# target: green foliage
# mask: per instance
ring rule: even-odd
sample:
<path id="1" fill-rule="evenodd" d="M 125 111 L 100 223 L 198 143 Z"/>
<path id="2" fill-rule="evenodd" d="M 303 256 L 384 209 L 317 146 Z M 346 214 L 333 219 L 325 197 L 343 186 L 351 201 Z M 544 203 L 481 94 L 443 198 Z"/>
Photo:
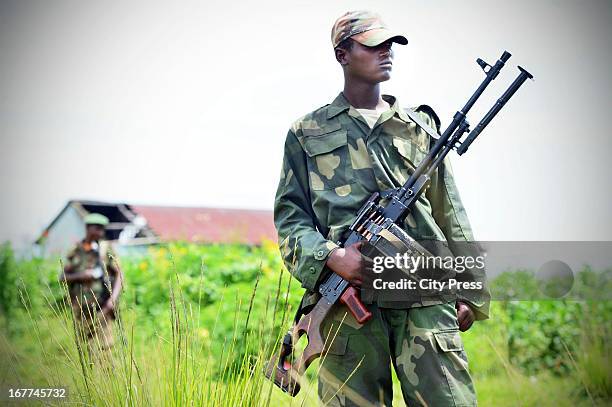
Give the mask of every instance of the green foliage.
<path id="1" fill-rule="evenodd" d="M 582 312 L 582 304 L 563 301 L 516 301 L 508 304 L 507 310 L 513 323 L 509 327 L 509 340 L 508 344 L 510 359 L 513 363 L 524 368 L 527 373 L 532 374 L 542 370 L 547 370 L 556 374 L 564 374 L 569 370 L 564 344 L 571 349 L 575 349 L 580 338 L 581 327 L 579 323 L 579 318 Z"/>
<path id="2" fill-rule="evenodd" d="M 176 245 L 152 248 L 145 257 L 123 258 L 123 268 L 127 283 L 115 336 L 117 340 L 112 352 L 99 357 L 84 351 L 78 352 L 69 312 L 48 298 L 56 293 L 45 289 L 44 279 L 53 282 L 56 277 L 46 274 L 30 280 L 31 287 L 20 287 L 41 296 L 41 301 L 28 303 L 27 313 L 19 318 L 24 329 L 12 341 L 0 330 L 0 360 L 11 360 L 15 363 L 0 363 L 0 383 L 19 381 L 40 387 L 70 386 L 70 403 L 89 405 L 208 405 L 215 406 L 235 405 L 254 406 L 276 404 L 285 396 L 263 377 L 263 364 L 268 360 L 289 320 L 289 305 L 299 303 L 300 289 L 280 267 L 278 250 L 275 245 L 267 244 L 258 248 L 210 246 Z M 188 284 L 210 285 L 216 296 L 208 298 L 197 291 L 191 291 Z M 304 390 L 297 403 L 315 403 L 316 392 Z M 25 261 L 18 269 L 36 275 L 34 264 L 38 261 Z M 159 293 L 158 299 L 149 290 Z M 232 270 L 233 261 L 239 265 Z M 189 271 L 183 274 L 181 267 Z"/>
<path id="3" fill-rule="evenodd" d="M 598 317 L 592 318 L 596 314 L 592 314 L 586 318 L 590 320 L 585 325 L 591 326 L 589 330 L 584 330 L 581 334 L 580 346 L 572 352 L 575 356 L 569 353 L 570 359 L 584 386 L 584 390 L 590 398 L 603 399 L 612 397 L 612 376 L 610 371 L 612 364 L 612 351 L 610 343 L 610 339 L 612 336 L 612 328 L 609 323 L 609 319 L 603 324 L 599 324 Z"/>
<path id="4" fill-rule="evenodd" d="M 7 243 L 0 246 L 0 313 L 8 334 L 12 335 L 23 329 L 24 316 L 29 312 L 44 312 L 50 303 L 61 303 L 63 297 L 60 287 L 57 282 L 58 271 L 60 270 L 60 264 L 52 261 L 40 259 L 34 259 L 26 261 L 17 261 L 9 244 Z"/>
<path id="5" fill-rule="evenodd" d="M 201 245 L 177 243 L 150 248 L 146 256 L 133 256 L 122 259 L 122 268 L 126 278 L 126 288 L 121 302 L 131 308 L 143 334 L 153 337 L 170 328 L 172 323 L 168 307 L 173 292 L 181 297 L 182 305 L 190 316 L 184 320 L 191 325 L 196 333 L 194 340 L 198 345 L 210 345 L 213 354 L 221 354 L 225 345 L 229 343 L 236 329 L 241 333 L 234 340 L 232 351 L 234 355 L 233 365 L 240 365 L 243 359 L 256 353 L 256 349 L 247 342 L 246 337 L 257 336 L 273 340 L 280 331 L 283 322 L 282 315 L 286 308 L 283 304 L 298 304 L 301 294 L 300 286 L 294 283 L 292 289 L 287 293 L 289 275 L 279 281 L 279 272 L 282 268 L 277 246 L 268 242 L 257 248 L 240 245 Z M 248 326 L 249 314 L 264 319 L 256 322 L 251 317 Z M 257 295 L 253 292 L 257 284 Z"/>
<path id="6" fill-rule="evenodd" d="M 529 270 L 517 270 L 505 272 L 495 278 L 490 284 L 490 288 L 493 299 L 507 301 L 515 300 L 524 301 L 535 301 L 552 299 L 545 293 L 554 293 L 556 290 L 554 288 L 547 290 L 545 286 L 539 288 L 538 281 L 533 272 Z M 604 302 L 612 300 L 610 293 L 612 293 L 612 269 L 597 271 L 592 270 L 589 266 L 585 266 L 580 272 L 574 274 L 574 280 L 569 293 L 560 299 L 583 301 L 602 301 Z M 546 283 L 550 284 L 556 284 L 554 279 Z"/>
<path id="7" fill-rule="evenodd" d="M 480 377 L 496 377 L 505 374 L 505 370 L 504 361 L 508 360 L 508 331 L 511 321 L 503 303 L 494 301 L 491 305 L 491 317 L 489 319 L 475 323 L 471 329 L 461 334 L 469 361 L 470 369 L 473 375 Z"/>
<path id="8" fill-rule="evenodd" d="M 200 245 L 176 243 L 164 246 L 150 248 L 147 256 L 126 258 L 121 264 L 126 276 L 126 281 L 131 285 L 134 303 L 144 310 L 155 314 L 154 308 L 160 304 L 167 304 L 169 300 L 169 287 L 174 275 L 179 277 L 176 281 L 177 287 L 188 300 L 204 307 L 219 300 L 221 289 L 227 285 L 254 281 L 260 269 L 268 273 L 272 270 L 278 270 L 280 264 L 275 252 L 269 245 L 258 247 L 249 247 L 241 245 Z"/>
<path id="9" fill-rule="evenodd" d="M 61 266 L 60 261 L 36 259 L 16 261 L 8 244 L 0 247 L 0 328 L 5 323 L 8 329 L 0 331 L 0 358 L 15 361 L 0 369 L 0 383 L 14 377 L 36 379 L 36 383 L 51 385 L 56 377 L 68 378 L 76 402 L 89 405 L 140 404 L 167 405 L 239 405 L 284 404 L 288 399 L 261 376 L 262 367 L 290 322 L 303 290 L 283 269 L 276 244 L 267 243 L 260 247 L 178 244 L 152 247 L 144 254 L 122 256 L 121 263 L 126 283 L 121 301 L 120 324 L 113 368 L 113 379 L 100 388 L 88 386 L 89 382 L 103 379 L 99 370 L 91 367 L 76 350 L 71 323 L 62 301 L 64 294 L 56 279 Z M 483 405 L 541 405 L 553 400 L 562 405 L 586 404 L 592 401 L 610 400 L 612 396 L 609 322 L 612 311 L 610 301 L 533 300 L 540 296 L 533 274 L 527 271 L 501 274 L 491 285 L 496 297 L 507 300 L 492 302 L 490 320 L 476 323 L 463 337 L 471 368 Z M 575 290 L 585 298 L 595 299 L 609 283 L 610 271 L 599 273 L 587 268 L 576 276 Z M 308 372 L 304 404 L 311 405 L 316 403 L 315 364 Z M 522 295 L 530 295 L 531 301 L 519 301 Z"/>
<path id="10" fill-rule="evenodd" d="M 535 277 L 532 271 L 525 270 L 506 271 L 495 278 L 496 279 L 490 283 L 490 289 L 492 298 L 505 301 L 516 300 L 533 300 L 541 298 Z"/>
<path id="11" fill-rule="evenodd" d="M 609 325 L 609 321 L 612 316 L 612 304 L 608 298 L 612 274 L 612 270 L 597 272 L 587 267 L 576 274 L 572 289 L 568 295 L 560 299 L 550 299 L 541 292 L 533 272 L 523 270 L 503 273 L 492 282 L 491 287 L 493 298 L 501 298 L 509 301 L 503 302 L 503 312 L 508 316 L 509 322 L 507 326 L 509 360 L 530 375 L 543 371 L 559 375 L 567 374 L 573 367 L 567 352 L 575 353 L 586 345 L 584 333 L 596 331 Z M 605 341 L 609 349 L 609 341 Z"/>
<path id="12" fill-rule="evenodd" d="M 16 270 L 14 257 L 9 243 L 5 243 L 0 246 L 0 313 L 4 314 L 7 317 L 7 321 L 10 317 L 10 312 L 13 307 L 15 302 L 13 297 L 17 291 L 14 288 L 15 270 Z"/>

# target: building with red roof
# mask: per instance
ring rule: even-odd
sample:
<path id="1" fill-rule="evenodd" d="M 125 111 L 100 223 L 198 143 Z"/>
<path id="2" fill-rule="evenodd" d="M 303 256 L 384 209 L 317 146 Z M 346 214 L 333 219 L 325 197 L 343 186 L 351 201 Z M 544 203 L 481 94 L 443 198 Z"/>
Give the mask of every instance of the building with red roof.
<path id="1" fill-rule="evenodd" d="M 140 205 L 81 200 L 70 200 L 36 241 L 43 254 L 53 254 L 64 253 L 73 245 L 84 237 L 84 217 L 90 213 L 100 213 L 108 217 L 110 222 L 107 228 L 107 239 L 119 246 L 141 246 L 178 241 L 184 241 L 203 244 L 232 244 L 259 245 L 265 240 L 277 241 L 277 236 L 273 221 L 273 212 L 268 210 L 232 209 L 220 208 Z"/>

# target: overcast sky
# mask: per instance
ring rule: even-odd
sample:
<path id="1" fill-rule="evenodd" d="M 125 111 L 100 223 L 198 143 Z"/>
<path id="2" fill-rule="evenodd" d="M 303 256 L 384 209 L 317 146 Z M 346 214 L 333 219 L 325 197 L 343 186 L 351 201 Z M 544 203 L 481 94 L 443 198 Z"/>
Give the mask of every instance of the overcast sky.
<path id="1" fill-rule="evenodd" d="M 164 1 L 1 1 L 0 13 L 0 186 L 3 198 L 0 214 L 0 241 L 10 239 L 20 243 L 32 240 L 70 199 L 91 199 L 143 204 L 264 208 L 271 209 L 281 164 L 283 143 L 290 124 L 302 115 L 332 101 L 342 87 L 341 70 L 334 59 L 330 39 L 331 25 L 344 10 L 368 8 L 380 12 L 390 27 L 405 33 L 410 44 L 396 47 L 393 78 L 382 88 L 408 106 L 431 104 L 447 126 L 450 116 L 463 105 L 484 76 L 474 61 L 479 56 L 493 64 L 505 48 L 514 55 L 469 117 L 476 123 L 518 73 L 517 63 L 532 72 L 536 81 L 525 85 L 464 157 L 452 156 L 457 182 L 477 236 L 481 240 L 612 240 L 610 153 L 610 123 L 612 79 L 610 74 L 612 1 L 468 1 L 267 1 L 256 2 Z"/>

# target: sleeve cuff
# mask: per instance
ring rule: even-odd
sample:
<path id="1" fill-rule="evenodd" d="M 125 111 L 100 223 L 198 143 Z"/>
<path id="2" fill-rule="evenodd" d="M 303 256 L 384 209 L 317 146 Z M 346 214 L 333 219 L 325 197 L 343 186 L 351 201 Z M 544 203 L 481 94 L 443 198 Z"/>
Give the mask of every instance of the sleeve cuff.
<path id="1" fill-rule="evenodd" d="M 457 300 L 465 303 L 471 308 L 475 315 L 475 320 L 484 320 L 489 318 L 489 314 L 490 302 L 475 302 L 465 298 L 459 297 L 458 296 Z"/>
<path id="2" fill-rule="evenodd" d="M 339 247 L 337 244 L 331 241 L 323 241 L 321 244 L 313 248 L 312 254 L 305 256 L 303 269 L 302 287 L 312 291 L 314 291 L 324 270 L 327 259 L 331 251 Z"/>

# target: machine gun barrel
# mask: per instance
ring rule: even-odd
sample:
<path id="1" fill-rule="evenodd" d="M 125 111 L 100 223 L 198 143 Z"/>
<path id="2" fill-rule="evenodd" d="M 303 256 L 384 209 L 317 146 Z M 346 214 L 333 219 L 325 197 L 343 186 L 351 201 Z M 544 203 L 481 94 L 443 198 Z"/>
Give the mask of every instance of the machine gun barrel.
<path id="1" fill-rule="evenodd" d="M 514 94 L 527 79 L 533 79 L 533 75 L 531 74 L 523 68 L 519 66 L 518 68 L 521 72 L 514 81 L 498 100 L 495 104 L 485 115 L 475 128 L 471 131 L 466 139 L 457 149 L 457 153 L 460 155 L 464 154 L 475 139 L 484 129 L 499 112 Z"/>
<path id="2" fill-rule="evenodd" d="M 486 74 L 485 78 L 461 110 L 457 111 L 453 117 L 452 121 L 432 148 L 429 154 L 420 164 L 398 192 L 398 200 L 406 199 L 406 195 L 421 175 L 429 170 L 431 164 L 440 151 L 444 148 L 450 138 L 465 119 L 466 115 L 490 83 L 497 77 L 499 73 L 511 56 L 510 52 L 504 51 L 500 58 L 493 66 L 489 65 L 480 58 L 476 61 Z"/>

